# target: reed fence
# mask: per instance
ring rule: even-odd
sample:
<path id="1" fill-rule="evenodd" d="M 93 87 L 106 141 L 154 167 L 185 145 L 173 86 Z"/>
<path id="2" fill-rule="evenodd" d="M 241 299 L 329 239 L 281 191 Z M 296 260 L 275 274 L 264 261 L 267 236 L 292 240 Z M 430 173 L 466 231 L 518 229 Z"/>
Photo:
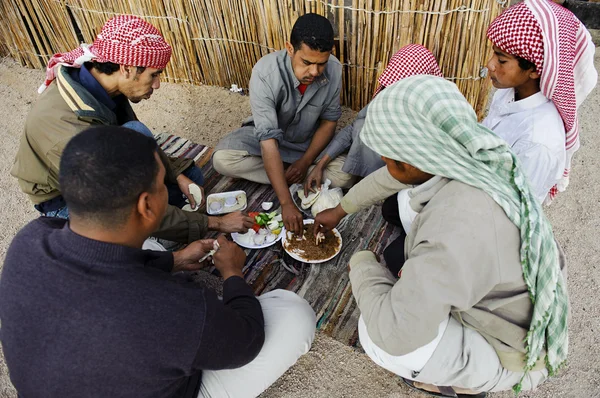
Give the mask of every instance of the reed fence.
<path id="1" fill-rule="evenodd" d="M 377 84 L 376 80 L 391 57 L 401 46 L 412 43 L 422 44 L 434 53 L 445 76 L 455 82 L 480 116 L 485 109 L 490 83 L 481 73 L 491 49 L 485 34 L 486 28 L 507 4 L 507 0 L 11 0 L 1 0 L 0 5 L 0 49 L 28 67 L 43 68 L 53 53 L 71 50 L 83 42 L 91 43 L 108 17 L 124 13 L 138 15 L 157 27 L 173 47 L 173 57 L 164 74 L 166 81 L 229 87 L 232 83 L 247 88 L 253 64 L 267 53 L 283 48 L 296 19 L 308 11 L 327 16 L 336 31 L 336 56 L 344 64 L 342 102 L 357 111 L 369 102 Z"/>

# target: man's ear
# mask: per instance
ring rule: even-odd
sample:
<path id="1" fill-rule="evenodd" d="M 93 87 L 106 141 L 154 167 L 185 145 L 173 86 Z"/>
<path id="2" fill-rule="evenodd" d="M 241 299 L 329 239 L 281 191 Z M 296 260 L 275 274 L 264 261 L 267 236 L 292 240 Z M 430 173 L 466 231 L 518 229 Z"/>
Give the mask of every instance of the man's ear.
<path id="1" fill-rule="evenodd" d="M 120 69 L 119 70 L 122 75 L 126 78 L 128 78 L 132 75 L 133 71 L 133 67 L 126 65 L 120 65 Z"/>
<path id="2" fill-rule="evenodd" d="M 157 210 L 154 206 L 150 196 L 148 192 L 144 192 L 139 196 L 136 208 L 139 217 L 146 223 L 152 223 L 158 218 Z"/>
<path id="3" fill-rule="evenodd" d="M 529 75 L 530 79 L 531 79 L 535 80 L 540 78 L 540 74 L 535 70 L 533 70 Z"/>
<path id="4" fill-rule="evenodd" d="M 289 56 L 292 57 L 294 54 L 294 49 L 293 45 L 289 42 L 286 42 L 285 45 L 287 51 Z"/>

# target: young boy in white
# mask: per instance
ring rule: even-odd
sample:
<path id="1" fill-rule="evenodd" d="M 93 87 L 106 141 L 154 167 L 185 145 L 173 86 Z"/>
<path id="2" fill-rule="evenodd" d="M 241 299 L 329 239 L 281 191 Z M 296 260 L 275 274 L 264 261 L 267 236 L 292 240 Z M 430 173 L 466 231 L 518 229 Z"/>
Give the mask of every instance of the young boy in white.
<path id="1" fill-rule="evenodd" d="M 527 0 L 509 8 L 492 22 L 487 32 L 488 38 L 492 41 L 494 54 L 487 64 L 493 85 L 499 89 L 495 94 L 487 117 L 482 124 L 491 129 L 508 143 L 519 158 L 529 179 L 532 188 L 539 200 L 549 204 L 559 191 L 563 191 L 567 186 L 572 157 L 580 145 L 576 110 L 596 84 L 598 76 L 593 64 L 595 48 L 589 33 L 577 18 L 568 10 L 548 0 Z"/>

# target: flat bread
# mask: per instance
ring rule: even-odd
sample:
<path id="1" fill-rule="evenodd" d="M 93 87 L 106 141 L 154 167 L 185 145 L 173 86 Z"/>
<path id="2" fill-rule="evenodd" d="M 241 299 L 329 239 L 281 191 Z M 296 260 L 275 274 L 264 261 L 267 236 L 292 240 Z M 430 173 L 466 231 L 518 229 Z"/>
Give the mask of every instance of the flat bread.
<path id="1" fill-rule="evenodd" d="M 190 193 L 193 197 L 196 204 L 196 207 L 199 207 L 202 202 L 203 198 L 202 191 L 200 187 L 196 184 L 189 184 L 189 191 Z"/>
<path id="2" fill-rule="evenodd" d="M 301 205 L 302 209 L 307 209 L 311 207 L 316 201 L 322 192 L 319 190 L 316 192 L 309 192 L 308 196 L 304 196 L 304 190 L 298 190 L 298 197 L 302 200 Z"/>

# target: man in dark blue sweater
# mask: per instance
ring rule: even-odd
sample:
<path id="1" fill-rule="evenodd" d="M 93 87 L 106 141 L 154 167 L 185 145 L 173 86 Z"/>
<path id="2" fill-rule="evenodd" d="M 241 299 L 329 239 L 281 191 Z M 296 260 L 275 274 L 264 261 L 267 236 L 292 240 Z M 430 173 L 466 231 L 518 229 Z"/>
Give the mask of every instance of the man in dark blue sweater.
<path id="1" fill-rule="evenodd" d="M 42 217 L 25 226 L 14 239 L 8 251 L 0 281 L 0 337 L 13 384 L 22 397 L 247 397 L 259 395 L 309 349 L 314 336 L 315 316 L 307 302 L 289 291 L 273 291 L 257 299 L 243 278 L 244 252 L 235 244 L 219 236 L 220 249 L 213 255 L 214 264 L 224 278 L 222 301 L 215 293 L 171 273 L 202 268 L 200 261 L 212 248 L 214 240 L 199 240 L 176 252 L 141 250 L 143 242 L 159 225 L 166 211 L 168 194 L 164 182 L 165 171 L 153 139 L 123 127 L 97 127 L 82 132 L 69 142 L 61 158 L 59 180 L 62 194 L 70 210 L 70 220 Z"/>

